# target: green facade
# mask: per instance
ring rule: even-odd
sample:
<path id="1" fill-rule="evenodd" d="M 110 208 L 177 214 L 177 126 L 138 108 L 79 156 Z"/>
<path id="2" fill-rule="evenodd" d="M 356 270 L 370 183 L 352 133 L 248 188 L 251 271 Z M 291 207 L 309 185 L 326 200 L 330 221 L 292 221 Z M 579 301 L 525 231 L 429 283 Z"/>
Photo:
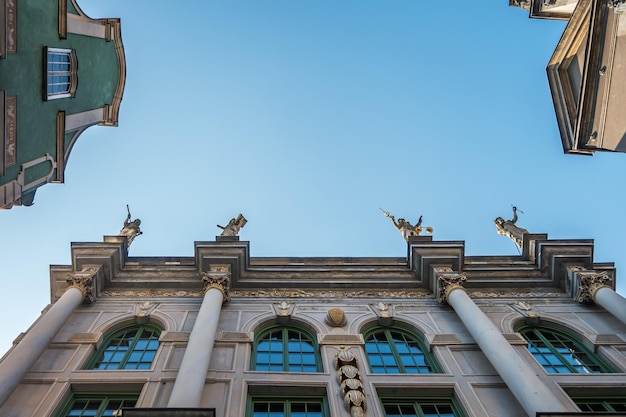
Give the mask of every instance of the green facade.
<path id="1" fill-rule="evenodd" d="M 14 42 L 18 45 L 15 52 L 7 51 L 0 60 L 0 88 L 2 95 L 4 112 L 0 157 L 0 207 L 9 208 L 13 205 L 31 205 L 36 188 L 48 182 L 63 182 L 63 172 L 67 158 L 74 142 L 85 128 L 94 124 L 115 126 L 125 80 L 125 60 L 121 39 L 119 19 L 92 19 L 85 15 L 73 0 L 4 0 L 5 3 L 14 3 L 17 13 Z M 46 47 L 73 50 L 77 63 L 72 69 L 75 73 L 75 92 L 73 97 L 49 99 L 46 93 L 46 82 L 48 81 Z M 8 131 L 11 123 L 7 118 L 5 103 L 13 97 L 17 105 L 15 134 L 12 139 Z M 5 13 L 5 28 L 11 18 Z M 14 139 L 15 146 L 12 150 L 8 148 Z M 46 161 L 43 157 L 47 154 L 51 156 Z M 10 40 L 2 39 L 7 45 Z"/>

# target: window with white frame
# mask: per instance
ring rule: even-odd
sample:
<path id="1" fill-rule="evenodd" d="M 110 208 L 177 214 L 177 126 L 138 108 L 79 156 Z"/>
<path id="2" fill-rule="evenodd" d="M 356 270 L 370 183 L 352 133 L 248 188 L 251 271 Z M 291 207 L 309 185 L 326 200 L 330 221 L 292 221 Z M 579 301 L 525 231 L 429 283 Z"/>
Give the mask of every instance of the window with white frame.
<path id="1" fill-rule="evenodd" d="M 77 62 L 74 49 L 66 49 L 46 47 L 44 51 L 45 53 L 46 71 L 45 92 L 44 97 L 48 100 L 69 97 L 74 97 L 77 83 Z"/>

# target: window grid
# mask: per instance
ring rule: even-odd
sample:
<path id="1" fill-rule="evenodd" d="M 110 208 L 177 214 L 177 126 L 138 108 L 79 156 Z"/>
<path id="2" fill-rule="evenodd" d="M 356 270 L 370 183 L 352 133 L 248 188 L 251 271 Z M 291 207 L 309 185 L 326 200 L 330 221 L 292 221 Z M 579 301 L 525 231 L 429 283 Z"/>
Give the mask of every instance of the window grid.
<path id="1" fill-rule="evenodd" d="M 121 409 L 125 407 L 128 408 L 136 406 L 138 396 L 120 395 L 95 395 L 91 396 L 83 395 L 77 395 L 71 400 L 71 405 L 62 412 L 58 417 L 94 417 L 117 416 L 121 416 Z"/>
<path id="2" fill-rule="evenodd" d="M 326 409 L 323 399 L 298 399 L 279 400 L 277 399 L 257 399 L 253 398 L 251 406 L 252 413 L 247 414 L 251 417 L 322 417 L 327 416 Z"/>
<path id="3" fill-rule="evenodd" d="M 461 415 L 450 400 L 407 400 L 381 399 L 385 417 L 460 417 Z"/>
<path id="4" fill-rule="evenodd" d="M 91 369 L 98 370 L 141 370 L 150 369 L 153 360 L 158 349 L 159 342 L 158 341 L 160 331 L 154 328 L 141 326 L 124 329 L 114 334 L 104 349 L 98 356 L 97 360 Z"/>
<path id="5" fill-rule="evenodd" d="M 71 66 L 70 51 L 60 50 L 49 48 L 47 54 L 47 91 L 49 96 L 65 94 L 69 94 L 71 85 Z"/>
<path id="6" fill-rule="evenodd" d="M 576 404 L 582 411 L 597 412 L 626 412 L 626 398 L 607 398 L 603 399 L 593 398 L 575 398 L 574 400 Z"/>
<path id="7" fill-rule="evenodd" d="M 318 362 L 314 344 L 311 337 L 299 330 L 286 328 L 276 328 L 263 333 L 259 339 L 256 346 L 256 353 L 253 357 L 255 361 L 252 367 L 256 370 L 265 371 L 275 371 L 279 372 L 283 371 L 296 372 L 318 372 Z"/>
<path id="8" fill-rule="evenodd" d="M 593 354 L 586 351 L 582 346 L 569 336 L 555 331 L 537 328 L 528 328 L 519 332 L 526 338 L 528 344 L 527 346 L 529 351 L 548 373 L 594 373 L 611 372 L 594 358 Z"/>
<path id="9" fill-rule="evenodd" d="M 406 333 L 396 330 L 382 329 L 371 333 L 365 337 L 365 348 L 372 373 L 386 373 L 390 374 L 405 373 L 415 374 L 420 373 L 431 373 L 436 371 L 417 340 Z"/>

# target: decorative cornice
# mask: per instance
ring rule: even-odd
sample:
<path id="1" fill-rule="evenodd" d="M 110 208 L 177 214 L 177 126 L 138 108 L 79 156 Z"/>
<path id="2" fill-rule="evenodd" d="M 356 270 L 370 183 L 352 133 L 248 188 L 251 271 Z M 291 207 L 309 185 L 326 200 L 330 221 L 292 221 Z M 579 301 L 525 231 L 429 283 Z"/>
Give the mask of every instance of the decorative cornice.
<path id="1" fill-rule="evenodd" d="M 437 290 L 435 295 L 437 302 L 442 303 L 447 302 L 448 296 L 450 292 L 456 289 L 465 289 L 462 285 L 467 279 L 466 275 L 462 273 L 458 273 L 454 271 L 449 267 L 437 267 L 433 268 L 436 275 L 435 279 L 437 280 Z"/>
<path id="2" fill-rule="evenodd" d="M 230 301 L 230 297 L 229 292 L 231 276 L 230 269 L 230 265 L 211 265 L 209 272 L 201 272 L 203 283 L 203 288 L 205 293 L 213 288 L 219 290 L 223 295 L 225 301 Z"/>
<path id="3" fill-rule="evenodd" d="M 87 267 L 79 272 L 68 274 L 66 280 L 68 288 L 75 288 L 81 291 L 84 303 L 93 303 L 96 301 L 95 292 L 95 278 L 99 268 L 93 267 Z"/>

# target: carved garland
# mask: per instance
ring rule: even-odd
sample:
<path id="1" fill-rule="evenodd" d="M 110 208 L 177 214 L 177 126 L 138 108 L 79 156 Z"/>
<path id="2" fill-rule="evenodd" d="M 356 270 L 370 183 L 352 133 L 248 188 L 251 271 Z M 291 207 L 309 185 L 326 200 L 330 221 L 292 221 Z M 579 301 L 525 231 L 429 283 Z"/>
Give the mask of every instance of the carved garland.
<path id="1" fill-rule="evenodd" d="M 336 357 L 336 368 L 339 372 L 339 381 L 341 385 L 341 393 L 343 397 L 345 406 L 349 410 L 351 417 L 363 417 L 366 408 L 364 388 L 361 379 L 356 359 L 353 354 L 342 345 L 339 352 Z"/>

